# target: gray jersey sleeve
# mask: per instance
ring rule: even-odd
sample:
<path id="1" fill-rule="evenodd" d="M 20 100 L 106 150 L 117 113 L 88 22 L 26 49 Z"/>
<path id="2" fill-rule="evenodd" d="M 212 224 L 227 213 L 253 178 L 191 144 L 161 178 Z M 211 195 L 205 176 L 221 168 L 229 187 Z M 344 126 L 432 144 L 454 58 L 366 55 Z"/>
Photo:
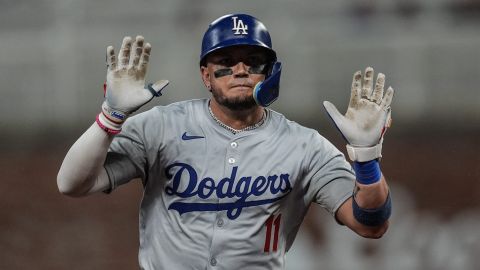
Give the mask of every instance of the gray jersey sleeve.
<path id="1" fill-rule="evenodd" d="M 343 154 L 332 144 L 316 132 L 312 135 L 310 152 L 306 155 L 309 162 L 307 166 L 306 180 L 310 183 L 307 189 L 307 197 L 312 199 L 313 202 L 317 203 L 333 215 L 338 209 L 352 194 L 354 186 L 355 176 L 350 165 L 346 160 Z"/>
<path id="2" fill-rule="evenodd" d="M 157 133 L 163 130 L 160 126 L 162 121 L 155 121 L 149 124 L 152 112 L 150 111 L 134 116 L 126 121 L 123 127 L 122 132 L 115 137 L 110 146 L 104 166 L 110 179 L 110 191 L 123 184 L 128 183 L 131 179 L 139 178 L 143 181 L 146 179 L 148 171 L 148 154 L 146 150 L 147 146 L 144 134 L 150 134 L 148 129 L 157 128 Z"/>

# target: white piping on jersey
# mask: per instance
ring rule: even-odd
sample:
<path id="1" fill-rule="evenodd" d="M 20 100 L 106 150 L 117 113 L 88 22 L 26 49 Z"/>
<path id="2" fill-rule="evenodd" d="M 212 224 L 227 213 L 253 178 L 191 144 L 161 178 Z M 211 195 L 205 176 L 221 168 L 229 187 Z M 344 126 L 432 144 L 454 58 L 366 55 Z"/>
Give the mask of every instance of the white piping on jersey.
<path id="1" fill-rule="evenodd" d="M 240 132 L 253 130 L 263 125 L 266 119 L 267 113 L 267 112 L 264 108 L 262 117 L 260 121 L 253 125 L 251 125 L 241 129 L 235 129 L 227 125 L 222 122 L 214 115 L 210 106 L 210 104 L 208 104 L 208 106 L 209 112 L 211 116 L 221 127 L 226 129 L 234 134 L 240 133 Z"/>

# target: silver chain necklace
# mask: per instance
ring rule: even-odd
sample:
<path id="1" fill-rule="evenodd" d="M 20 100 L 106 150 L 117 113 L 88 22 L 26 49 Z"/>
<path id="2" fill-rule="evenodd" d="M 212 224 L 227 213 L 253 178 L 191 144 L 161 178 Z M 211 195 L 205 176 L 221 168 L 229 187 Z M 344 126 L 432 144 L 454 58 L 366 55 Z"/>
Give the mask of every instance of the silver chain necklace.
<path id="1" fill-rule="evenodd" d="M 251 125 L 241 129 L 235 129 L 227 125 L 222 122 L 214 115 L 210 106 L 210 104 L 209 104 L 208 108 L 211 116 L 215 121 L 218 124 L 225 129 L 233 133 L 234 134 L 240 133 L 240 132 L 253 130 L 261 126 L 265 122 L 266 118 L 266 111 L 264 108 L 262 118 L 260 121 L 253 125 Z"/>

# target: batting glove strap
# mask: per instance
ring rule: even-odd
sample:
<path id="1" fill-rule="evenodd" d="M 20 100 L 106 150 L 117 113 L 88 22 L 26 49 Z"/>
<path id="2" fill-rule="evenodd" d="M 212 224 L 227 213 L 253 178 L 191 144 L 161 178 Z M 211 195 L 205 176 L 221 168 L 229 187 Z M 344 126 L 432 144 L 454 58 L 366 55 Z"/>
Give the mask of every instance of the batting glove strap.
<path id="1" fill-rule="evenodd" d="M 357 147 L 347 144 L 346 147 L 348 155 L 351 161 L 361 162 L 365 162 L 377 159 L 380 159 L 382 156 L 381 151 L 382 153 L 382 142 L 380 142 L 380 143 L 374 146 L 370 147 Z"/>
<path id="2" fill-rule="evenodd" d="M 106 118 L 107 118 L 112 122 L 120 125 L 127 119 L 130 114 L 123 111 L 114 109 L 110 107 L 107 103 L 107 101 L 104 101 L 102 104 L 102 112 Z"/>

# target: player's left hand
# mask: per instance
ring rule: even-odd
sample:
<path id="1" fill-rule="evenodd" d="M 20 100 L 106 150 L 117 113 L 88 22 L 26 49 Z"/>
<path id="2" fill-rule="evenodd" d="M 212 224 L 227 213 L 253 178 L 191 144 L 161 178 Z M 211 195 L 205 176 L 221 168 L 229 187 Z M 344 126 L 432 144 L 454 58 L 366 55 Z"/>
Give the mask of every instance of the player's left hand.
<path id="1" fill-rule="evenodd" d="M 342 115 L 332 103 L 325 100 L 323 104 L 327 112 L 348 143 L 347 148 L 349 156 L 352 161 L 369 161 L 381 157 L 381 146 L 386 129 L 390 126 L 391 120 L 391 107 L 390 107 L 394 92 L 393 88 L 389 87 L 384 94 L 385 75 L 381 73 L 378 74 L 374 89 L 373 86 L 374 70 L 370 67 L 366 68 L 362 84 L 362 75 L 361 71 L 355 72 L 352 83 L 350 102 L 346 114 Z"/>

